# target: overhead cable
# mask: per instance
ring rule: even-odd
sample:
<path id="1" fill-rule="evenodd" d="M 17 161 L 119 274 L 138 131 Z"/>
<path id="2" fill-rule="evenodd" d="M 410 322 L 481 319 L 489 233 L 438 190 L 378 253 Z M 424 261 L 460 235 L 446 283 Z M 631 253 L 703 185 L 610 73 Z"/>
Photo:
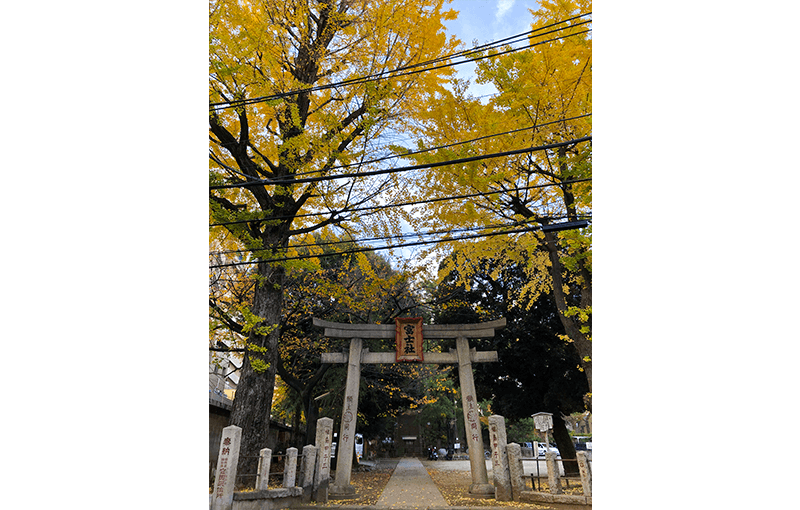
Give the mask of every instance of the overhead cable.
<path id="1" fill-rule="evenodd" d="M 397 207 L 411 206 L 460 199 L 470 198 L 537 189 L 548 187 L 585 182 L 593 180 L 590 178 L 583 178 L 553 183 L 541 184 L 487 192 L 478 192 L 470 194 L 457 195 L 405 202 L 338 210 L 294 215 L 270 216 L 262 218 L 254 218 L 239 220 L 215 223 L 208 225 L 211 227 L 232 225 L 237 224 L 310 217 L 333 215 L 371 210 L 380 210 Z"/>
<path id="2" fill-rule="evenodd" d="M 291 249 L 364 243 L 368 242 L 381 241 L 403 240 L 417 236 L 422 237 L 452 233 L 457 233 L 472 232 L 495 228 L 504 228 L 525 225 L 524 221 L 509 224 L 501 224 L 487 225 L 475 227 L 467 227 L 459 229 L 450 229 L 422 232 L 410 232 L 392 236 L 381 236 L 369 238 L 336 240 L 337 241 L 329 241 L 313 242 L 289 245 L 286 249 Z M 242 249 L 213 251 L 209 253 L 210 256 L 225 255 L 239 253 L 253 253 L 269 251 L 269 248 L 254 248 L 250 249 Z M 553 224 L 549 227 L 543 227 L 542 231 L 550 231 L 563 230 L 571 228 L 575 228 L 576 222 L 568 222 L 564 223 Z M 551 220 L 565 219 L 569 217 L 567 214 L 547 217 Z M 591 214 L 578 214 L 576 221 L 581 221 L 585 218 L 591 218 Z"/>
<path id="3" fill-rule="evenodd" d="M 587 113 L 582 115 L 566 118 L 526 127 L 488 135 L 444 145 L 415 151 L 411 151 L 401 154 L 396 154 L 374 159 L 330 167 L 328 170 L 335 170 L 375 163 L 392 159 L 403 158 L 410 156 L 453 147 L 487 139 L 536 129 L 550 125 L 562 123 L 587 117 L 592 115 L 592 113 Z M 214 155 L 210 158 L 222 167 L 240 175 L 249 176 L 229 166 L 224 164 Z M 295 178 L 307 175 L 318 173 L 317 171 L 310 171 L 292 174 Z"/>
<path id="4" fill-rule="evenodd" d="M 266 179 L 241 183 L 209 186 L 210 190 L 239 188 L 262 185 L 275 185 L 284 186 L 289 185 L 359 177 L 374 176 L 423 169 L 466 163 L 475 161 L 552 149 L 590 141 L 593 137 L 587 136 L 567 141 L 514 150 L 443 161 L 403 167 L 329 176 L 324 176 L 295 179 Z"/>
<path id="5" fill-rule="evenodd" d="M 436 240 L 420 241 L 395 245 L 376 247 L 366 247 L 339 252 L 325 253 L 313 255 L 301 255 L 289 257 L 283 257 L 271 259 L 264 259 L 249 261 L 220 264 L 210 265 L 209 268 L 217 268 L 250 265 L 261 263 L 271 263 L 312 258 L 319 258 L 358 253 L 375 251 L 399 249 L 422 245 L 473 239 L 498 235 L 506 235 L 541 230 L 541 226 L 538 225 L 521 229 L 470 235 Z"/>
<path id="6" fill-rule="evenodd" d="M 453 66 L 499 56 L 531 48 L 543 44 L 590 32 L 590 29 L 585 30 L 524 46 L 460 61 L 420 69 L 416 68 L 433 64 L 455 57 L 467 55 L 484 51 L 500 44 L 499 42 L 489 43 L 477 47 L 427 61 L 377 73 L 359 78 L 354 78 L 338 82 L 247 99 L 224 101 L 210 104 L 210 110 L 214 111 L 280 99 L 291 96 L 345 86 L 366 83 L 383 79 L 392 79 Z M 589 12 L 564 20 L 521 34 L 500 40 L 501 42 L 527 35 L 592 14 Z M 542 36 L 589 23 L 592 21 L 586 20 L 579 23 L 537 34 L 537 36 Z"/>

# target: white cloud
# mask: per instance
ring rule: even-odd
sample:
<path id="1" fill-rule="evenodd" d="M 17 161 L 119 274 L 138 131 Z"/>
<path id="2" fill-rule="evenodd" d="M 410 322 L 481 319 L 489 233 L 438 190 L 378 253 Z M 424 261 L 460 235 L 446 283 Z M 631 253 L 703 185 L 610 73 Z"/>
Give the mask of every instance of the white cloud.
<path id="1" fill-rule="evenodd" d="M 497 8 L 496 19 L 499 21 L 513 6 L 516 0 L 499 0 L 497 4 Z"/>

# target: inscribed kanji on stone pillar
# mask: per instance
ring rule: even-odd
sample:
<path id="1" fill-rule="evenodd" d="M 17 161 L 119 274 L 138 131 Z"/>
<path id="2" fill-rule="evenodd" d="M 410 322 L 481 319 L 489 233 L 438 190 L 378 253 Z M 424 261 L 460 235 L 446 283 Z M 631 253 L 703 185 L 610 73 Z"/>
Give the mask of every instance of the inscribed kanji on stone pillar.
<path id="1" fill-rule="evenodd" d="M 423 346 L 422 323 L 422 318 L 395 318 L 396 328 L 396 361 L 423 361 Z"/>

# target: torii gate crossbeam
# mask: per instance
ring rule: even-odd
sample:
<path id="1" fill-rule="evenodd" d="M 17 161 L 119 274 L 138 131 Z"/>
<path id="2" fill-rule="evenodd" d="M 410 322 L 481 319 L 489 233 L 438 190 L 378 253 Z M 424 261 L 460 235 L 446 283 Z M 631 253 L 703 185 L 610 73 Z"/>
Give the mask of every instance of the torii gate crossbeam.
<path id="1" fill-rule="evenodd" d="M 425 352 L 422 363 L 439 364 L 458 364 L 462 396 L 462 404 L 472 477 L 469 493 L 481 497 L 491 497 L 494 493 L 494 486 L 489 483 L 484 456 L 484 451 L 471 363 L 498 361 L 497 351 L 477 351 L 468 347 L 468 338 L 494 338 L 495 330 L 506 326 L 506 318 L 496 320 L 478 324 L 422 325 L 423 338 L 432 339 L 456 338 L 457 348 L 447 353 Z M 347 498 L 355 496 L 355 489 L 350 483 L 360 380 L 361 363 L 396 363 L 395 352 L 371 352 L 367 349 L 362 349 L 362 339 L 395 339 L 395 325 L 335 323 L 314 318 L 313 325 L 325 328 L 324 336 L 334 338 L 351 338 L 349 353 L 322 353 L 322 363 L 348 363 L 348 371 L 338 445 L 336 477 L 331 490 L 331 497 Z"/>

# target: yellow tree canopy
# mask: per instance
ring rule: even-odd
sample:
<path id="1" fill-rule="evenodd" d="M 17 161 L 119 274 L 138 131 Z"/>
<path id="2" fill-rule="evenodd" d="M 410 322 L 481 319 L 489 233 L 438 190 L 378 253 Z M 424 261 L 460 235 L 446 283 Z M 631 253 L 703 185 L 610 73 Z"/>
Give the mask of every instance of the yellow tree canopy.
<path id="1" fill-rule="evenodd" d="M 527 149 L 531 152 L 444 166 L 426 172 L 419 184 L 429 197 L 444 198 L 458 195 L 483 194 L 467 200 L 441 200 L 418 208 L 414 223 L 419 230 L 441 230 L 483 227 L 486 233 L 529 228 L 529 232 L 485 237 L 478 241 L 454 242 L 436 247 L 440 254 L 453 254 L 444 261 L 440 274 L 445 275 L 455 268 L 466 278 L 480 259 L 504 260 L 527 267 L 528 278 L 521 297 L 532 302 L 541 292 L 553 293 L 569 340 L 576 343 L 591 385 L 591 228 L 543 233 L 542 227 L 591 217 L 591 52 L 590 21 L 591 2 L 583 0 L 542 1 L 533 15 L 531 48 L 481 60 L 477 70 L 478 81 L 493 84 L 499 92 L 485 101 L 469 96 L 467 83 L 457 81 L 417 125 L 418 148 L 450 146 L 413 156 L 417 162 L 434 162 Z"/>
<path id="2" fill-rule="evenodd" d="M 273 185 L 214 189 L 214 186 L 263 179 L 315 178 L 366 170 L 358 163 L 385 152 L 381 136 L 408 129 L 408 123 L 433 101 L 450 69 L 423 70 L 433 66 L 423 65 L 455 50 L 457 40 L 445 38 L 442 20 L 452 18 L 456 13 L 443 10 L 444 0 L 386 1 L 270 1 L 258 2 L 215 0 L 211 1 L 210 65 L 212 218 L 218 223 L 254 218 L 280 218 L 253 231 L 244 225 L 227 225 L 247 248 L 263 248 L 265 226 L 278 227 L 294 222 L 290 234 L 341 221 L 342 212 L 335 218 L 302 216 L 301 211 L 342 211 L 373 198 L 378 191 L 398 188 L 397 176 L 377 183 L 372 179 L 326 180 L 281 186 Z"/>

